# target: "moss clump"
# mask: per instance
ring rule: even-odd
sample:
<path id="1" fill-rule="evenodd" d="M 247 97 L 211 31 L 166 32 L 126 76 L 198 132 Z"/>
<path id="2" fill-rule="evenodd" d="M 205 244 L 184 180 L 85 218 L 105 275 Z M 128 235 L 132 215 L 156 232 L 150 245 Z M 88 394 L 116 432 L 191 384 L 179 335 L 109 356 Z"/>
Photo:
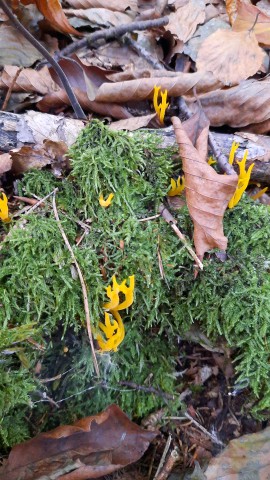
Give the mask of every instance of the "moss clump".
<path id="1" fill-rule="evenodd" d="M 42 198 L 58 186 L 57 203 L 61 221 L 80 265 L 86 282 L 92 319 L 95 325 L 103 318 L 102 304 L 105 300 L 105 289 L 114 273 L 120 281 L 135 273 L 136 291 L 134 304 L 124 316 L 126 336 L 117 353 L 98 355 L 101 371 L 101 379 L 95 377 L 89 345 L 85 331 L 85 318 L 80 285 L 52 212 L 51 204 L 16 222 L 2 244 L 1 255 L 0 287 L 2 295 L 0 323 L 5 329 L 6 337 L 0 337 L 0 375 L 5 371 L 12 386 L 23 376 L 25 382 L 17 385 L 17 399 L 14 404 L 13 389 L 3 401 L 0 394 L 2 441 L 6 444 L 15 443 L 28 433 L 26 421 L 20 431 L 10 429 L 9 418 L 18 416 L 17 425 L 22 425 L 23 404 L 32 403 L 32 425 L 43 419 L 42 428 L 48 428 L 100 410 L 111 402 L 117 402 L 127 413 L 140 417 L 161 406 L 177 408 L 177 387 L 175 379 L 175 359 L 177 355 L 177 336 L 186 331 L 195 320 L 200 322 L 202 328 L 213 340 L 219 335 L 225 336 L 229 345 L 237 348 L 236 363 L 239 376 L 248 378 L 252 389 L 262 399 L 259 408 L 269 406 L 268 381 L 269 377 L 270 317 L 269 248 L 270 228 L 268 208 L 245 199 L 225 216 L 225 231 L 229 238 L 228 258 L 223 264 L 213 253 L 206 258 L 204 270 L 194 282 L 192 261 L 169 227 L 162 219 L 140 223 L 140 219 L 154 214 L 167 190 L 172 169 L 171 151 L 160 150 L 155 137 L 112 132 L 99 122 L 92 122 L 81 134 L 71 150 L 72 170 L 67 180 L 59 181 L 49 172 L 37 171 L 27 173 L 21 183 L 22 194 L 38 194 Z M 187 210 L 183 209 L 176 217 L 182 231 L 191 238 L 192 226 Z M 115 196 L 109 209 L 101 208 L 98 199 L 101 192 L 106 197 L 112 191 Z M 53 413 L 37 391 L 47 393 L 61 408 Z M 18 335 L 20 350 L 7 357 L 4 348 L 15 345 L 11 332 Z M 45 352 L 26 341 L 26 329 L 31 329 L 32 340 L 45 346 Z M 41 361 L 40 377 L 55 379 L 45 384 L 39 384 L 39 378 L 33 371 Z M 160 277 L 157 249 L 161 254 L 166 281 Z M 134 389 L 131 382 L 144 386 L 143 390 Z M 76 247 L 76 240 L 84 234 L 82 241 Z M 153 388 L 164 393 L 153 393 Z"/>

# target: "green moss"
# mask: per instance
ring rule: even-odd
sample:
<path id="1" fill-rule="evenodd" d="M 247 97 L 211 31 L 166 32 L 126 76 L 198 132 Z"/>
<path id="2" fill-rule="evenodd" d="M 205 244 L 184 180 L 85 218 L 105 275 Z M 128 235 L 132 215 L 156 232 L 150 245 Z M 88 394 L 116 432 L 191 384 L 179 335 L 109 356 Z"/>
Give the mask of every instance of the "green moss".
<path id="1" fill-rule="evenodd" d="M 205 257 L 204 269 L 194 281 L 192 260 L 170 228 L 162 219 L 140 222 L 140 218 L 154 215 L 168 187 L 172 168 L 172 151 L 160 150 L 156 139 L 148 135 L 110 132 L 103 124 L 95 121 L 85 128 L 71 150 L 72 170 L 68 178 L 60 181 L 47 171 L 34 171 L 26 174 L 20 184 L 21 194 L 34 194 L 41 198 L 58 188 L 56 200 L 61 221 L 85 278 L 93 325 L 103 318 L 102 304 L 105 300 L 105 289 L 114 273 L 120 281 L 135 273 L 136 283 L 135 302 L 123 316 L 127 334 L 117 353 L 98 355 L 102 378 L 96 378 L 87 337 L 81 287 L 53 214 L 50 198 L 44 207 L 19 220 L 2 243 L 0 279 L 1 298 L 0 323 L 4 333 L 0 337 L 0 375 L 5 371 L 12 386 L 6 397 L 0 397 L 0 420 L 2 424 L 2 443 L 11 444 L 30 434 L 37 433 L 37 428 L 30 431 L 22 413 L 28 411 L 31 399 L 31 423 L 46 429 L 95 412 L 116 401 L 130 415 L 141 417 L 164 405 L 173 412 L 179 405 L 175 372 L 175 359 L 177 355 L 177 336 L 186 331 L 194 321 L 200 322 L 201 327 L 213 341 L 222 334 L 230 346 L 236 347 L 235 365 L 240 378 L 247 378 L 254 393 L 260 400 L 259 408 L 270 408 L 268 385 L 269 381 L 270 317 L 269 249 L 270 227 L 268 208 L 245 199 L 234 209 L 226 213 L 224 223 L 229 240 L 228 259 L 222 264 L 214 253 Z M 192 236 L 192 225 L 186 208 L 176 215 L 181 230 L 188 236 Z M 110 208 L 101 207 L 98 200 L 101 193 L 106 197 L 112 191 L 115 195 Z M 34 391 L 46 392 L 61 408 L 51 411 L 51 406 Z M 55 378 L 47 383 L 39 384 L 39 377 L 33 373 L 41 361 L 40 378 Z M 22 428 L 13 432 L 9 420 L 14 414 Z M 165 280 L 161 278 L 158 259 L 158 247 L 162 258 Z M 15 346 L 21 349 L 8 356 L 3 350 Z M 45 352 L 27 341 L 29 336 L 39 345 L 44 345 Z M 140 390 L 122 383 L 131 382 L 146 387 Z M 82 241 L 76 247 L 76 241 L 83 235 Z"/>

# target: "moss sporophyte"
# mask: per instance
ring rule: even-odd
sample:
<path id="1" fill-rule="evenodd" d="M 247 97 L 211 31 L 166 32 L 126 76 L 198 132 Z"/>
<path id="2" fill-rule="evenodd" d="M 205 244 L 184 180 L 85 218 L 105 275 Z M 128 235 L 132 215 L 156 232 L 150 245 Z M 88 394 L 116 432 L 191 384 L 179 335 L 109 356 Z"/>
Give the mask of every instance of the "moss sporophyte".
<path id="1" fill-rule="evenodd" d="M 126 285 L 126 279 L 120 284 L 118 284 L 115 276 L 115 274 L 112 279 L 112 287 L 111 285 L 106 288 L 107 295 L 110 300 L 110 302 L 104 304 L 103 307 L 106 310 L 105 315 L 105 324 L 99 322 L 98 327 L 102 330 L 106 337 L 106 341 L 100 333 L 97 333 L 96 338 L 101 351 L 116 351 L 123 340 L 125 336 L 125 331 L 122 319 L 118 311 L 128 308 L 134 302 L 134 297 L 135 275 L 129 276 L 129 286 Z M 124 301 L 120 302 L 119 293 L 122 293 L 125 297 Z"/>

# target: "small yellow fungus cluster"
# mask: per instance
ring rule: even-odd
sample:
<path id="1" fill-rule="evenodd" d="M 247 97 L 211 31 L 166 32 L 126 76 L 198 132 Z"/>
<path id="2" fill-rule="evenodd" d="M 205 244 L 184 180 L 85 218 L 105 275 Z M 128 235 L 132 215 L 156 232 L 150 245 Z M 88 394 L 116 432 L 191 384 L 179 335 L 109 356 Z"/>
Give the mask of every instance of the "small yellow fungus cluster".
<path id="1" fill-rule="evenodd" d="M 102 193 L 99 197 L 99 203 L 102 207 L 107 208 L 112 202 L 114 195 L 113 193 L 110 193 L 107 199 L 105 201 Z"/>
<path id="2" fill-rule="evenodd" d="M 0 198 L 0 219 L 5 223 L 7 223 L 11 221 L 10 216 L 9 218 L 8 203 L 7 196 L 2 191 L 2 198 Z"/>
<path id="3" fill-rule="evenodd" d="M 239 168 L 238 183 L 235 191 L 233 196 L 230 200 L 228 205 L 229 209 L 235 207 L 239 202 L 241 198 L 249 183 L 251 172 L 254 166 L 254 163 L 249 166 L 248 170 L 246 170 L 246 162 L 248 154 L 248 150 L 245 150 L 242 161 L 237 161 Z M 239 146 L 236 142 L 233 142 L 230 153 L 229 158 L 229 162 L 232 166 L 236 151 Z"/>
<path id="4" fill-rule="evenodd" d="M 180 176 L 176 179 L 178 180 L 173 180 L 175 179 L 171 178 L 171 188 L 169 192 L 168 191 L 168 196 L 172 196 L 181 195 L 181 194 L 185 187 L 185 180 L 184 176 Z"/>
<path id="5" fill-rule="evenodd" d="M 217 163 L 212 156 L 210 156 L 207 162 L 210 166 Z"/>
<path id="6" fill-rule="evenodd" d="M 163 92 L 160 91 L 162 87 L 158 86 L 154 86 L 154 90 L 153 101 L 154 108 L 158 116 L 161 123 L 161 124 L 165 124 L 164 123 L 165 112 L 170 103 L 167 103 L 167 97 L 168 91 L 166 90 Z M 161 102 L 159 103 L 158 104 L 159 100 L 158 98 L 160 94 L 161 98 Z"/>
<path id="7" fill-rule="evenodd" d="M 134 301 L 134 296 L 135 276 L 129 276 L 129 286 L 126 285 L 127 280 L 125 280 L 119 285 L 114 275 L 112 279 L 112 287 L 111 285 L 106 288 L 107 295 L 110 301 L 102 306 L 105 310 L 105 323 L 99 322 L 98 326 L 104 335 L 98 333 L 96 336 L 97 341 L 101 351 L 106 352 L 111 350 L 116 351 L 123 340 L 125 336 L 125 331 L 123 321 L 118 311 L 128 308 Z M 124 300 L 120 302 L 119 292 L 123 294 L 125 298 Z M 105 335 L 106 339 L 104 339 Z"/>

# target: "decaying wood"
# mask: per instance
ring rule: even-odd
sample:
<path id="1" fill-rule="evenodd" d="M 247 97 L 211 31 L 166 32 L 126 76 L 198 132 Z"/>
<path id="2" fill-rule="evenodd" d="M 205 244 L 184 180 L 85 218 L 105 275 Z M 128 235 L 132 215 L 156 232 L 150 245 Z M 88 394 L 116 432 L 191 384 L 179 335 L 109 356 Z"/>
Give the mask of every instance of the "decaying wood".
<path id="1" fill-rule="evenodd" d="M 8 153 L 11 149 L 29 145 L 42 145 L 44 140 L 48 139 L 56 141 L 64 141 L 69 147 L 74 142 L 85 123 L 79 120 L 46 114 L 39 112 L 29 111 L 24 114 L 17 114 L 6 112 L 0 112 L 0 151 Z M 255 162 L 255 166 L 252 172 L 252 180 L 266 184 L 270 184 L 270 138 L 266 136 L 240 132 L 236 134 L 231 133 L 229 134 L 213 132 L 212 133 L 218 146 L 226 156 L 228 156 L 233 140 L 240 143 L 240 145 L 236 155 L 236 159 L 241 159 L 245 150 L 248 149 L 249 153 L 247 163 Z M 172 126 L 167 128 L 155 130 L 149 130 L 153 133 L 162 136 L 162 145 L 164 148 L 168 146 L 176 145 L 174 132 Z"/>

